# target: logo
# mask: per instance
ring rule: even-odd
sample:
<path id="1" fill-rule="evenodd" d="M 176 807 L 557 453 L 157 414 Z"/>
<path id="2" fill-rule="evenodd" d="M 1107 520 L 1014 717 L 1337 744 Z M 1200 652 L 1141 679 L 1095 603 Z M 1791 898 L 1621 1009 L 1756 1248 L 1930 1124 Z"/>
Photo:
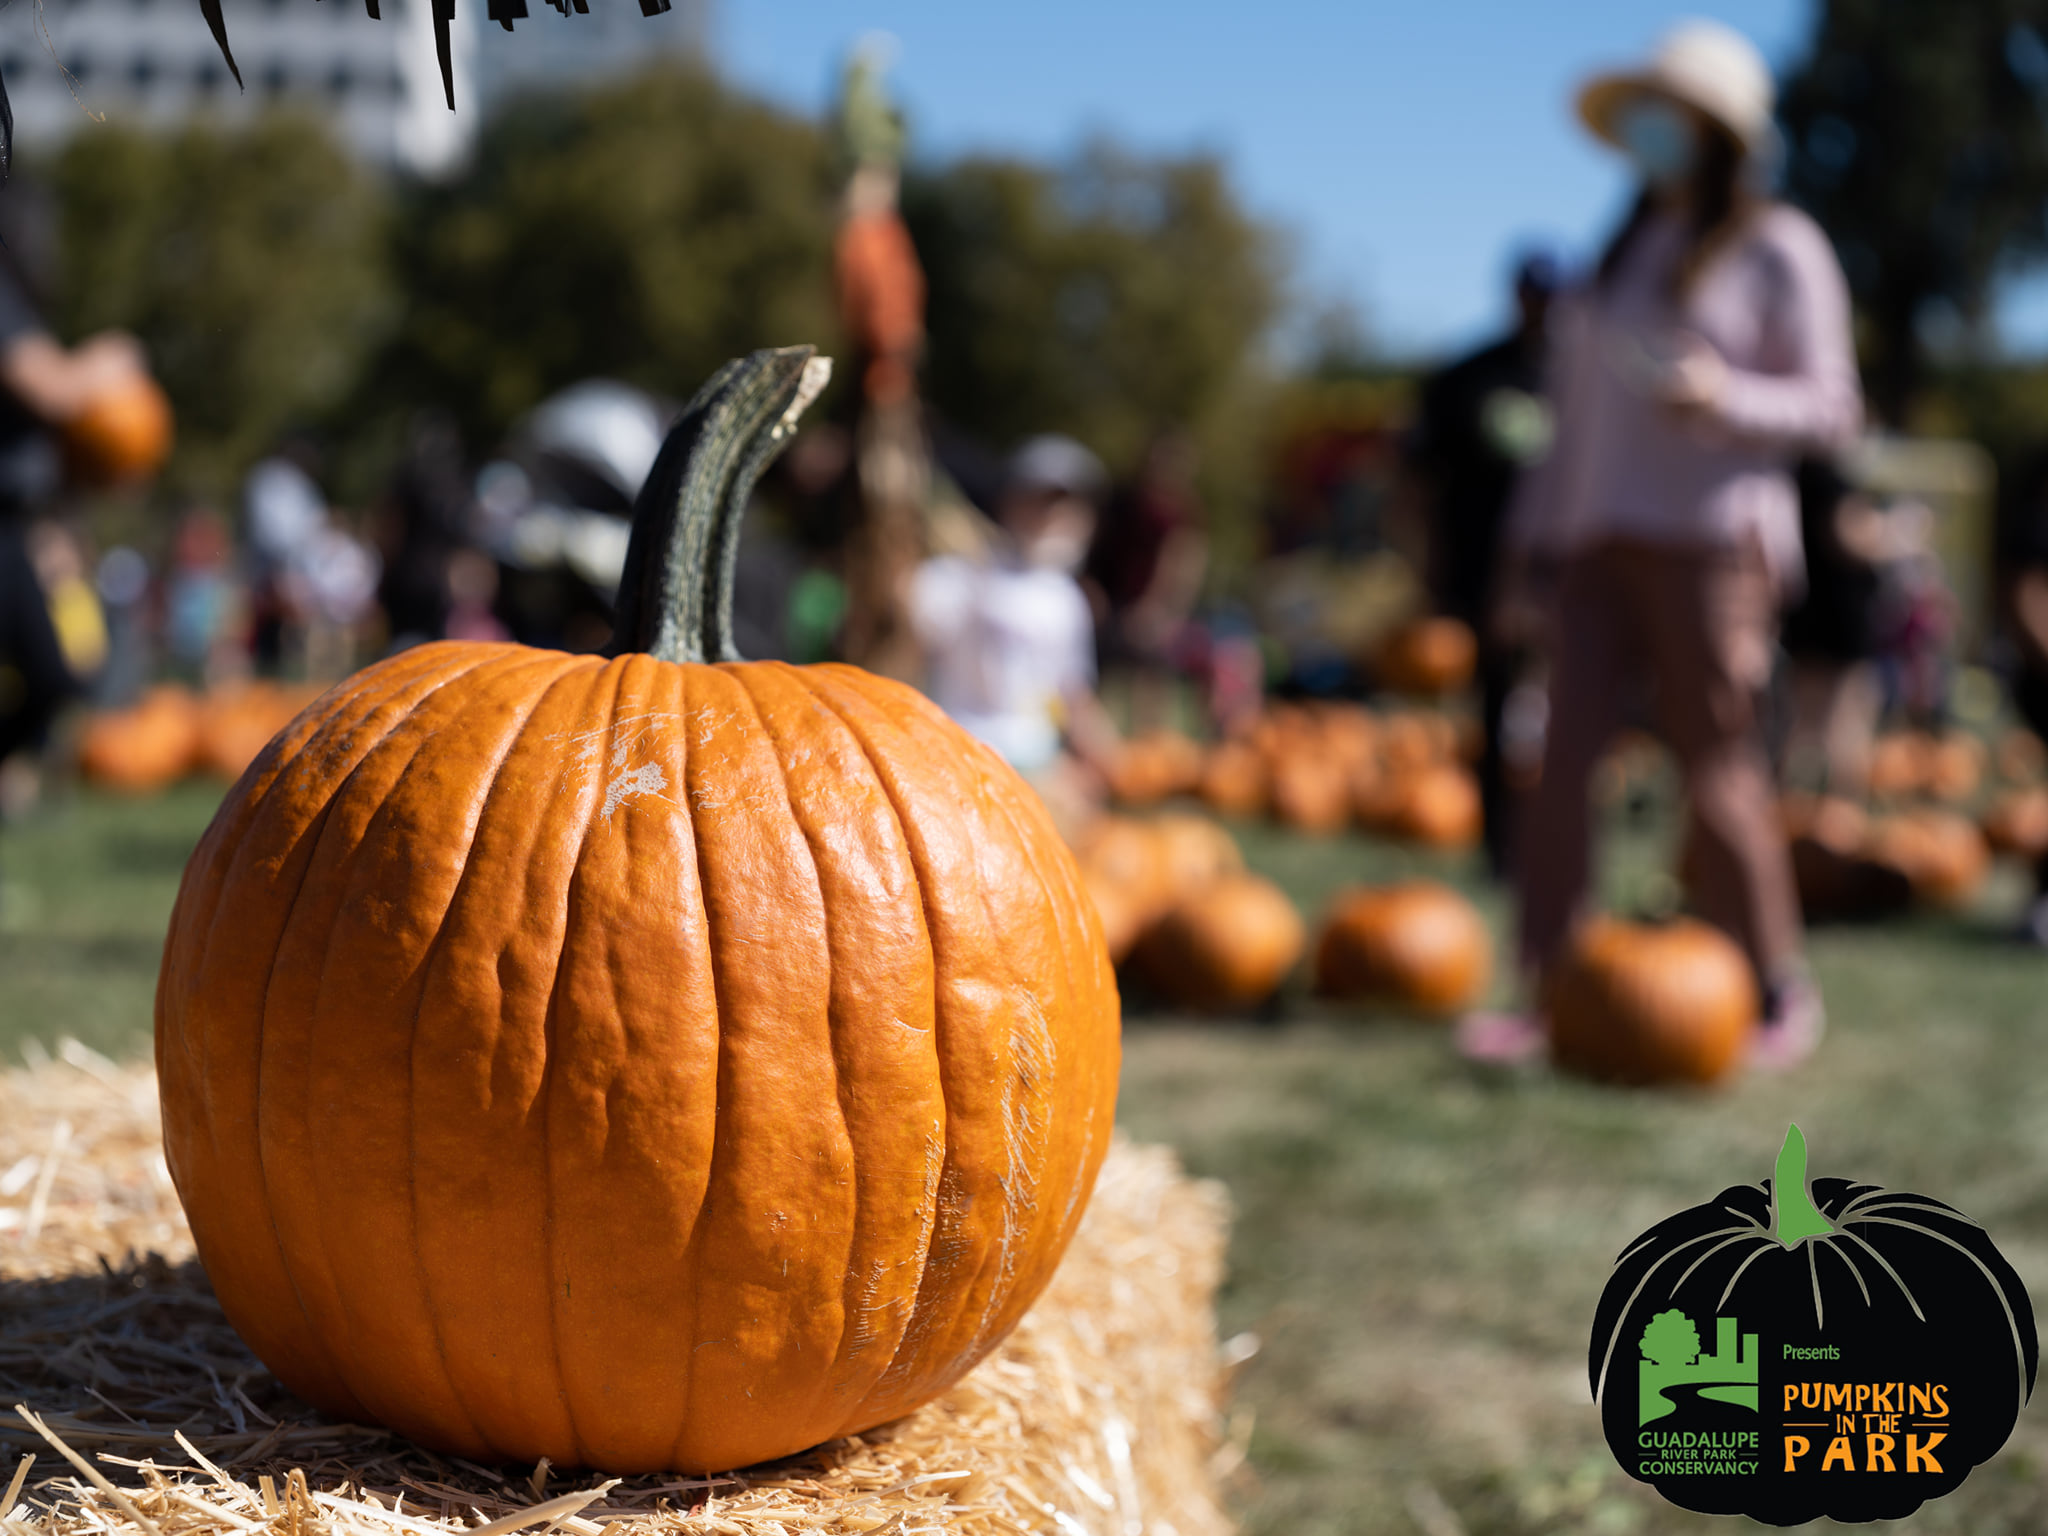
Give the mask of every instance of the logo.
<path id="1" fill-rule="evenodd" d="M 1757 1409 L 1757 1335 L 1742 1336 L 1738 1347 L 1738 1321 L 1729 1317 L 1716 1318 L 1716 1349 L 1703 1355 L 1695 1321 L 1676 1308 L 1656 1314 L 1645 1325 L 1639 1342 L 1642 1359 L 1639 1369 L 1640 1426 L 1675 1412 L 1679 1404 L 1666 1392 L 1673 1387 L 1696 1387 L 1699 1397 L 1734 1404 L 1754 1413 Z"/>
<path id="2" fill-rule="evenodd" d="M 1625 1470 L 1682 1507 L 1787 1526 L 1826 1516 L 1843 1522 L 1903 1518 L 1927 1500 L 1949 1493 L 2005 1443 L 2036 1381 L 2038 1342 L 2027 1291 L 1981 1226 L 1939 1200 L 1844 1179 L 1807 1180 L 1805 1139 L 1793 1125 L 1768 1182 L 1732 1188 L 1659 1224 L 1623 1250 L 1598 1305 L 1589 1355 L 1590 1381 L 1610 1447 Z"/>

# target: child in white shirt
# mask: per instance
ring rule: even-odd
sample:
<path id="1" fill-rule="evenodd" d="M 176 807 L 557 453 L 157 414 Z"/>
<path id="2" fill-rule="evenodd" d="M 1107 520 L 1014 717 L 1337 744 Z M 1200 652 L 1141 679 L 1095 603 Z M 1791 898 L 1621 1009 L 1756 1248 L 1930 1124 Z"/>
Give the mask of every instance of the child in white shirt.
<path id="1" fill-rule="evenodd" d="M 1088 551 L 1107 478 L 1099 459 L 1068 437 L 1032 438 L 1013 458 L 998 512 L 1005 539 L 985 560 L 946 556 L 926 561 L 913 577 L 910 617 L 926 657 L 928 693 L 951 717 L 1002 755 L 1044 794 L 1058 816 L 1101 798 L 1101 778 L 1118 746 L 1117 734 L 1095 694 L 1094 618 L 1075 574 Z"/>

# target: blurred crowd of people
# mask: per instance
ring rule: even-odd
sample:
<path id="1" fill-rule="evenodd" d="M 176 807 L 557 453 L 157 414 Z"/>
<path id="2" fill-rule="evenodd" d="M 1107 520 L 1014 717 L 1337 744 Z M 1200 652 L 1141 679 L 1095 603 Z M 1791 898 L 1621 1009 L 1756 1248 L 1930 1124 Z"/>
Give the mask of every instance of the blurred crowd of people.
<path id="1" fill-rule="evenodd" d="M 1716 23 L 1684 23 L 1639 65 L 1595 76 L 1576 97 L 1582 126 L 1632 167 L 1637 196 L 1585 273 L 1531 250 L 1513 266 L 1514 320 L 1503 335 L 1426 379 L 1397 455 L 1429 606 L 1475 636 L 1486 855 L 1517 891 L 1526 1010 L 1469 1019 L 1462 1043 L 1476 1057 L 1514 1060 L 1543 1046 L 1543 981 L 1588 903 L 1595 852 L 1589 789 L 1602 756 L 1624 728 L 1653 729 L 1677 755 L 1688 799 L 1688 897 L 1748 954 L 1763 1002 L 1762 1060 L 1790 1063 L 1810 1052 L 1824 1027 L 1776 803 L 1781 787 L 1861 796 L 1883 717 L 1942 718 L 1959 624 L 1927 505 L 1860 486 L 1845 455 L 1863 420 L 1847 285 L 1825 235 L 1768 189 L 1776 133 L 1771 72 L 1746 38 Z M 1035 783 L 1059 817 L 1076 824 L 1103 800 L 1125 738 L 1100 692 L 1114 674 L 1131 732 L 1175 724 L 1187 696 L 1219 733 L 1255 714 L 1283 641 L 1242 609 L 1217 603 L 1194 437 L 1162 422 L 1124 485 L 1077 440 L 1038 435 L 1005 457 L 954 439 L 920 399 L 924 281 L 897 206 L 901 129 L 867 60 L 849 73 L 837 297 L 853 354 L 839 405 L 803 431 L 762 483 L 740 555 L 735 621 L 746 655 L 806 662 L 840 656 L 912 680 Z M 80 468 L 86 408 L 148 377 L 140 347 L 112 333 L 64 349 L 48 335 L 12 255 L 0 252 L 0 759 L 40 745 L 65 700 L 90 692 L 117 703 L 163 671 L 206 682 L 254 674 L 334 679 L 373 657 L 432 640 L 505 641 L 587 652 L 607 645 L 632 510 L 678 404 L 616 381 L 586 380 L 543 401 L 478 463 L 448 418 L 419 416 L 384 494 L 354 512 L 333 505 L 315 437 L 294 435 L 247 471 L 236 506 L 187 505 L 161 549 L 91 548 L 58 508 L 62 483 L 146 476 L 153 462 Z M 2009 491 L 1999 548 L 2015 707 L 2048 735 L 2048 455 Z M 1382 543 L 1384 504 L 1354 494 L 1326 532 L 1339 557 Z M 1322 687 L 1310 657 L 1288 680 Z M 2032 927 L 2048 943 L 2048 901 Z"/>

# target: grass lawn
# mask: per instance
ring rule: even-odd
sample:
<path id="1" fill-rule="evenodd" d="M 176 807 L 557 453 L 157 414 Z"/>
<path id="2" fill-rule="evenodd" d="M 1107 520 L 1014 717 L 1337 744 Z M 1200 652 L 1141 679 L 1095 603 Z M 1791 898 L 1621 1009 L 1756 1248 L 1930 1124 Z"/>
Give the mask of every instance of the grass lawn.
<path id="1" fill-rule="evenodd" d="M 1602 1446 L 1583 1371 L 1592 1308 L 1614 1254 L 1642 1228 L 1731 1184 L 1765 1176 L 1789 1118 L 1806 1127 L 1818 1174 L 1845 1174 L 1933 1194 L 1985 1221 L 2023 1277 L 2048 1286 L 2048 963 L 1997 938 L 2020 896 L 2009 871 L 1972 915 L 1816 935 L 1812 952 L 1832 1009 L 1833 1035 L 1800 1072 L 1711 1094 L 1620 1093 L 1538 1075 L 1481 1075 L 1461 1066 L 1432 1026 L 1340 1015 L 1295 994 L 1265 1020 L 1199 1021 L 1130 1009 L 1122 1118 L 1133 1134 L 1178 1145 L 1191 1168 L 1231 1186 L 1239 1214 L 1222 1327 L 1262 1341 L 1238 1379 L 1237 1408 L 1252 1451 L 1239 1503 L 1250 1532 L 1304 1536 L 1325 1532 L 1706 1531 L 1714 1522 L 1681 1515 L 1622 1477 Z M 79 796 L 0 836 L 0 1058 L 66 1034 L 115 1054 L 146 1051 L 157 950 L 184 856 L 210 816 L 215 791 L 196 784 L 154 803 Z M 2048 1424 L 2033 1410 L 2002 1454 L 1953 1498 L 1922 1510 L 1904 1530 L 2048 1531 Z M 1425 868 L 1478 889 L 1473 870 L 1355 840 L 1316 842 L 1240 827 L 1248 857 L 1315 913 L 1341 883 Z M 1645 889 L 1660 849 L 1647 829 L 1616 838 L 1609 880 L 1622 893 Z"/>

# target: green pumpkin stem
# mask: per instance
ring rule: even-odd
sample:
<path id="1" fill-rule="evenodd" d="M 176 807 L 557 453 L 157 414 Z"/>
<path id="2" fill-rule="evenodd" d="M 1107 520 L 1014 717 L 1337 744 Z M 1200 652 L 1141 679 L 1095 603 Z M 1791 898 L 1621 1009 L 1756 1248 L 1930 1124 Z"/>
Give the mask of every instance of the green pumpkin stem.
<path id="1" fill-rule="evenodd" d="M 1772 1184 L 1773 1216 L 1772 1236 L 1789 1250 L 1805 1238 L 1829 1234 L 1835 1230 L 1812 1201 L 1807 1180 L 1808 1151 L 1803 1134 L 1797 1124 L 1791 1124 L 1776 1162 Z"/>
<path id="2" fill-rule="evenodd" d="M 619 586 L 610 654 L 645 653 L 673 663 L 739 661 L 732 626 L 732 601 L 741 525 L 755 480 L 794 435 L 797 419 L 829 380 L 831 363 L 809 346 L 762 350 L 724 365 L 699 391 L 673 426 L 636 502 L 628 551 Z"/>

